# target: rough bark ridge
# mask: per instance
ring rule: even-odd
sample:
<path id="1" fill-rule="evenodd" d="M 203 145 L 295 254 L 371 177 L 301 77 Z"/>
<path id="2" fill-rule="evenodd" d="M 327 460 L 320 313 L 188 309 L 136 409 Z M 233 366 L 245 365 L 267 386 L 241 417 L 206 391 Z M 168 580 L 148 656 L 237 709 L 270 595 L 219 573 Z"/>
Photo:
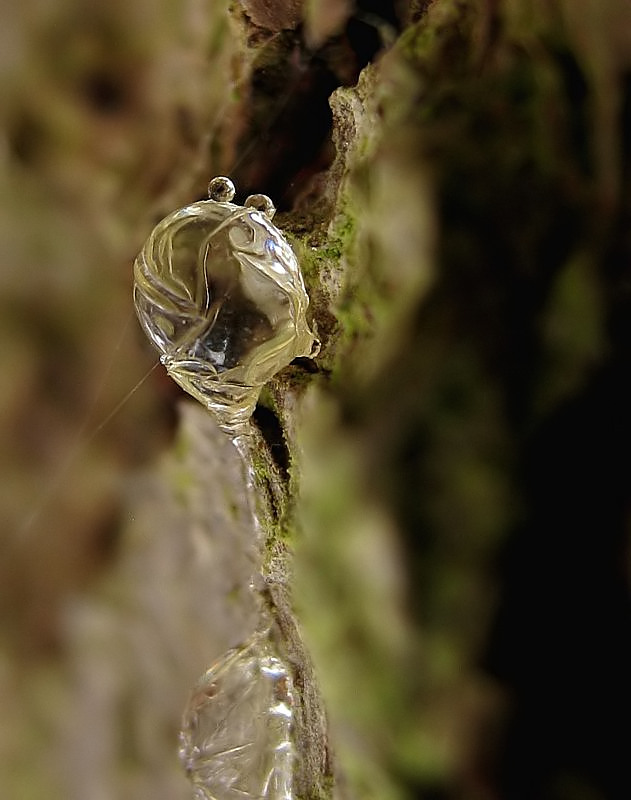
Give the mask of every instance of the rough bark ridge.
<path id="1" fill-rule="evenodd" d="M 243 195 L 262 190 L 274 197 L 304 270 L 323 353 L 315 362 L 294 363 L 267 386 L 256 414 L 256 478 L 265 530 L 264 553 L 250 551 L 237 456 L 200 409 L 184 404 L 177 442 L 157 469 L 126 474 L 127 488 L 106 562 L 99 548 L 107 470 L 149 452 L 139 432 L 164 419 L 168 391 L 157 380 L 132 413 L 110 431 L 126 447 L 89 458 L 71 501 L 6 543 L 1 688 L 10 698 L 0 753 L 12 766 L 0 774 L 0 794 L 7 797 L 172 800 L 189 795 L 174 754 L 178 718 L 191 684 L 212 659 L 250 632 L 256 611 L 243 584 L 253 563 L 263 557 L 264 601 L 276 617 L 301 690 L 301 800 L 446 798 L 575 800 L 631 797 L 624 729 L 630 714 L 629 563 L 630 484 L 624 461 L 631 443 L 631 12 L 625 1 L 438 0 L 405 4 L 246 2 L 227 7 L 211 1 L 174 18 L 165 6 L 147 40 L 144 13 L 118 7 L 84 18 L 60 13 L 13 25 L 33 37 L 33 53 L 6 72 L 8 168 L 3 190 L 5 227 L 12 232 L 7 253 L 7 394 L 2 407 L 11 426 L 20 418 L 22 399 L 35 391 L 31 419 L 56 431 L 79 414 L 70 357 L 89 362 L 105 323 L 121 327 L 119 312 L 105 313 L 89 288 L 88 254 L 104 269 L 99 278 L 123 308 L 116 286 L 155 217 L 201 194 L 206 175 L 229 170 Z M 8 518 L 18 522 L 27 499 L 19 471 L 37 452 L 37 432 L 4 486 Z M 78 314 L 53 312 L 65 284 L 91 321 L 89 338 Z M 15 208 L 39 213 L 36 232 L 19 223 Z M 43 252 L 50 255 L 36 284 L 31 269 Z M 8 454 L 19 452 L 19 440 L 4 434 Z"/>

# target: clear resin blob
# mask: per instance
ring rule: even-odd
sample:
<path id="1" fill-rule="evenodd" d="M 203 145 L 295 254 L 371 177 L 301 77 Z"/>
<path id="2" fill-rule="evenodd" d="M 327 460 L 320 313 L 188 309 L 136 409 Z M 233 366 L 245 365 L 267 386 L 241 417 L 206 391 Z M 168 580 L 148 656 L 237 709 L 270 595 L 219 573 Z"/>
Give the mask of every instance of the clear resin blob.
<path id="1" fill-rule="evenodd" d="M 314 355 L 318 344 L 304 316 L 309 302 L 296 257 L 280 231 L 271 222 L 275 207 L 265 195 L 252 195 L 243 207 L 233 204 L 234 187 L 228 178 L 214 178 L 209 187 L 210 200 L 201 201 L 171 213 L 156 226 L 134 263 L 134 300 L 141 326 L 161 355 L 161 359 L 171 377 L 212 412 L 222 427 L 230 433 L 239 432 L 252 414 L 261 386 L 296 357 Z"/>
<path id="2" fill-rule="evenodd" d="M 229 651 L 204 674 L 195 687 L 185 713 L 180 739 L 180 757 L 195 789 L 195 800 L 243 800 L 249 798 L 260 800 L 293 800 L 292 785 L 295 754 L 291 739 L 293 723 L 293 689 L 291 677 L 283 662 L 277 657 L 267 636 L 258 634 L 243 646 Z"/>

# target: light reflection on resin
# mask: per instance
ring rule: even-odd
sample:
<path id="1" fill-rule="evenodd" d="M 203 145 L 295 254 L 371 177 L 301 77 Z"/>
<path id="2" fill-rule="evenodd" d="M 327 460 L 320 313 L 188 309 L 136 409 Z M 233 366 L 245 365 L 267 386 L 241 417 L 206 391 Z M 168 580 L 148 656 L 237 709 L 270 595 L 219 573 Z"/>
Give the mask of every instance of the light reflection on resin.
<path id="1" fill-rule="evenodd" d="M 262 385 L 296 357 L 314 355 L 318 345 L 305 317 L 309 301 L 295 255 L 271 220 L 275 207 L 265 195 L 252 195 L 243 207 L 231 203 L 235 188 L 227 178 L 214 178 L 209 187 L 210 198 L 171 213 L 156 226 L 134 263 L 134 300 L 141 326 L 161 355 L 161 360 L 171 377 L 212 412 L 221 426 L 230 434 L 241 433 L 254 408 Z"/>
<path id="2" fill-rule="evenodd" d="M 243 800 L 249 798 L 260 800 L 293 800 L 292 788 L 295 753 L 292 741 L 293 706 L 293 684 L 288 670 L 275 653 L 271 643 L 265 634 L 256 634 L 244 646 L 229 651 L 204 674 L 194 689 L 185 713 L 180 739 L 180 757 L 194 787 L 196 800 Z"/>

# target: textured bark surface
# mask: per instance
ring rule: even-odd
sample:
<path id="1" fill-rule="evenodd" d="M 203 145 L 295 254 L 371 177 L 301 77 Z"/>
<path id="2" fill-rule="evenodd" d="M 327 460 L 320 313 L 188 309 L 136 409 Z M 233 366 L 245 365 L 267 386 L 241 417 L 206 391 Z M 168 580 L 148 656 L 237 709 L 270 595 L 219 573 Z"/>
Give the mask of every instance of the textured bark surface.
<path id="1" fill-rule="evenodd" d="M 176 757 L 179 717 L 192 684 L 212 659 L 250 634 L 263 605 L 273 614 L 300 693 L 301 798 L 606 800 L 631 796 L 624 729 L 631 711 L 629 613 L 631 287 L 631 13 L 625 0 L 555 2 L 439 0 L 400 4 L 286 2 L 110 4 L 96 9 L 30 1 L 2 9 L 3 156 L 1 181 L 1 507 L 7 530 L 0 541 L 1 796 L 39 800 L 173 800 L 190 796 Z M 130 318 L 130 262 L 158 217 L 202 195 L 209 176 L 230 172 L 241 193 L 271 194 L 304 269 L 322 355 L 293 364 L 266 387 L 255 416 L 254 485 L 264 530 L 252 538 L 252 503 L 236 452 L 201 410 L 182 400 L 158 368 L 100 432 L 92 434 L 152 362 Z M 264 579 L 259 596 L 246 589 L 258 563 Z"/>

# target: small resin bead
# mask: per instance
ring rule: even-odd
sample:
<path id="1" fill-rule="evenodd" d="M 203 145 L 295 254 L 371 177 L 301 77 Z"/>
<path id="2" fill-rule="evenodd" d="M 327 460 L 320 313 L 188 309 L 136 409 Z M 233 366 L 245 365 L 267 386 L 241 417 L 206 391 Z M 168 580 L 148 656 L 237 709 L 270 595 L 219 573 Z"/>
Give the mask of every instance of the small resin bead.
<path id="1" fill-rule="evenodd" d="M 168 372 L 184 389 L 214 413 L 222 428 L 233 435 L 242 431 L 253 410 L 263 384 L 298 356 L 311 356 L 317 349 L 317 342 L 306 321 L 308 298 L 296 257 L 281 233 L 270 221 L 275 209 L 270 199 L 263 195 L 251 195 L 244 206 L 233 205 L 234 185 L 227 177 L 215 177 L 209 184 L 209 198 L 171 213 L 156 226 L 134 264 L 134 298 L 138 317 L 146 334 L 160 353 Z"/>
<path id="2" fill-rule="evenodd" d="M 244 203 L 245 207 L 255 208 L 263 213 L 269 220 L 273 219 L 276 210 L 274 204 L 268 196 L 263 194 L 255 194 L 249 196 Z"/>
<path id="3" fill-rule="evenodd" d="M 235 187 L 233 183 L 228 177 L 219 176 L 214 178 L 209 182 L 208 189 L 208 193 L 209 199 L 218 202 L 230 202 L 233 200 L 235 193 Z"/>

